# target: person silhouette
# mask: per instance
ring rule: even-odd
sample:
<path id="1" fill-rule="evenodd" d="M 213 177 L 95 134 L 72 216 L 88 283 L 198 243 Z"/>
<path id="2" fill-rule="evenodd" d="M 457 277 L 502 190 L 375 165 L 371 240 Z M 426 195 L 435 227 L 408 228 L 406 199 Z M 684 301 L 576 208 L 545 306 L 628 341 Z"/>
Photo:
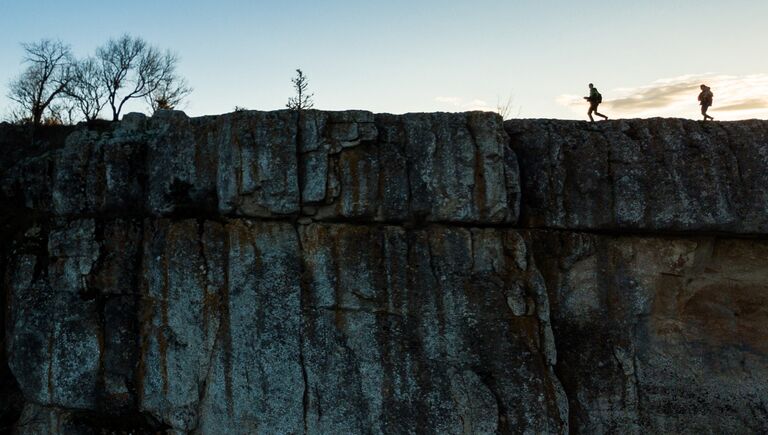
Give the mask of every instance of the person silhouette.
<path id="1" fill-rule="evenodd" d="M 701 91 L 698 96 L 698 100 L 701 106 L 701 112 L 704 118 L 703 120 L 706 121 L 707 119 L 714 120 L 714 118 L 707 114 L 708 108 L 712 105 L 713 99 L 713 94 L 710 88 L 704 84 L 700 84 Z"/>
<path id="2" fill-rule="evenodd" d="M 588 97 L 584 97 L 590 104 L 588 112 L 589 117 L 591 122 L 595 122 L 592 116 L 593 111 L 597 115 L 602 117 L 607 121 L 608 117 L 598 112 L 597 109 L 599 105 L 602 101 L 602 96 L 594 86 L 592 83 L 589 83 L 590 94 Z"/>

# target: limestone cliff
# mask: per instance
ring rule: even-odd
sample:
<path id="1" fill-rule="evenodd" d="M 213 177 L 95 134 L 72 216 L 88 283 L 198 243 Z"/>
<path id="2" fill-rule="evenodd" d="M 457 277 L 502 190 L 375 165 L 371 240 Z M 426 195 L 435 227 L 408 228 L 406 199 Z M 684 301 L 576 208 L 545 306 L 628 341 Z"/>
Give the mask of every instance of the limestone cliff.
<path id="1" fill-rule="evenodd" d="M 768 123 L 757 121 L 705 124 L 679 120 L 626 120 L 596 124 L 543 120 L 507 121 L 489 113 L 388 115 L 363 112 L 276 111 L 189 118 L 180 112 L 161 112 L 150 118 L 131 113 L 121 123 L 49 132 L 30 148 L 15 127 L 0 126 L 0 145 L 9 150 L 0 162 L 0 226 L 4 351 L 0 367 L 0 423 L 21 433 L 521 433 L 760 432 L 768 428 L 768 191 Z"/>

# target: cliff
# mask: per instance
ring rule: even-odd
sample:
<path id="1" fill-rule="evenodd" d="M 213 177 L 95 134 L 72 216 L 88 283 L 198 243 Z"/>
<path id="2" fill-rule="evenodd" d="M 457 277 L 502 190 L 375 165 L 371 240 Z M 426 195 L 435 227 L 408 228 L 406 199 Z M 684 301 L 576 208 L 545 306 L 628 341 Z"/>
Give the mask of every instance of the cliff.
<path id="1" fill-rule="evenodd" d="M 0 422 L 20 433 L 520 433 L 760 432 L 768 428 L 768 207 L 768 122 L 703 123 L 666 119 L 613 121 L 598 124 L 545 120 L 507 120 L 488 113 L 387 115 L 364 112 L 241 112 L 199 119 L 164 111 L 150 118 L 132 113 L 118 124 L 51 134 L 44 146 L 25 148 L 11 126 L 0 126 L 0 144 L 18 154 L 2 159 L 0 230 L 5 351 L 0 369 Z"/>

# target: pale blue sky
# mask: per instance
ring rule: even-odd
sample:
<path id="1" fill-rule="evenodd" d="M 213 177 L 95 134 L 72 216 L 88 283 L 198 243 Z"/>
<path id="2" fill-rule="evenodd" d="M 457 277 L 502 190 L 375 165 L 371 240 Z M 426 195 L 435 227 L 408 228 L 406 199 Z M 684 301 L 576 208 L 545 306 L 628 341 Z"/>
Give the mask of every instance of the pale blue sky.
<path id="1" fill-rule="evenodd" d="M 495 107 L 498 99 L 513 95 L 516 116 L 529 117 L 584 118 L 573 97 L 587 94 L 586 84 L 594 81 L 608 102 L 621 93 L 623 115 L 631 116 L 625 100 L 658 80 L 692 75 L 691 84 L 707 73 L 729 78 L 729 86 L 746 95 L 754 88 L 747 76 L 765 79 L 768 63 L 764 47 L 768 39 L 768 0 L 571 1 L 419 0 L 355 1 L 121 1 L 0 1 L 0 113 L 9 105 L 6 95 L 8 81 L 20 71 L 21 43 L 54 37 L 70 43 L 76 55 L 88 55 L 109 38 L 128 32 L 161 47 L 173 49 L 181 56 L 180 69 L 194 88 L 185 110 L 192 116 L 228 112 L 236 105 L 259 110 L 281 109 L 292 92 L 289 79 L 298 66 L 309 76 L 317 108 L 335 110 L 357 108 L 378 112 L 455 111 L 480 107 Z M 679 116 L 694 117 L 698 113 L 694 93 L 690 110 L 684 106 Z M 714 87 L 716 105 L 726 97 Z"/>

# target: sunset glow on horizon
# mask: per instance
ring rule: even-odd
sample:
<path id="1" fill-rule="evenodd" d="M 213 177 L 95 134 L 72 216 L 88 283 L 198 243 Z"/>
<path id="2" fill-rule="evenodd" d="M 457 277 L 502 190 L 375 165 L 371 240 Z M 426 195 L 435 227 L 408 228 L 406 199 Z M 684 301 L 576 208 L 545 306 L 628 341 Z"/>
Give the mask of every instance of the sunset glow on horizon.
<path id="1" fill-rule="evenodd" d="M 681 117 L 698 119 L 700 115 L 697 97 L 700 91 L 700 85 L 705 84 L 713 89 L 715 96 L 715 103 L 709 113 L 717 120 L 735 120 L 759 118 L 768 118 L 768 74 L 756 74 L 744 76 L 736 76 L 709 74 L 683 76 L 658 80 L 644 86 L 610 89 L 600 89 L 604 100 L 599 109 L 615 118 Z M 557 102 L 578 114 L 586 111 L 583 96 L 566 94 L 557 97 Z"/>

